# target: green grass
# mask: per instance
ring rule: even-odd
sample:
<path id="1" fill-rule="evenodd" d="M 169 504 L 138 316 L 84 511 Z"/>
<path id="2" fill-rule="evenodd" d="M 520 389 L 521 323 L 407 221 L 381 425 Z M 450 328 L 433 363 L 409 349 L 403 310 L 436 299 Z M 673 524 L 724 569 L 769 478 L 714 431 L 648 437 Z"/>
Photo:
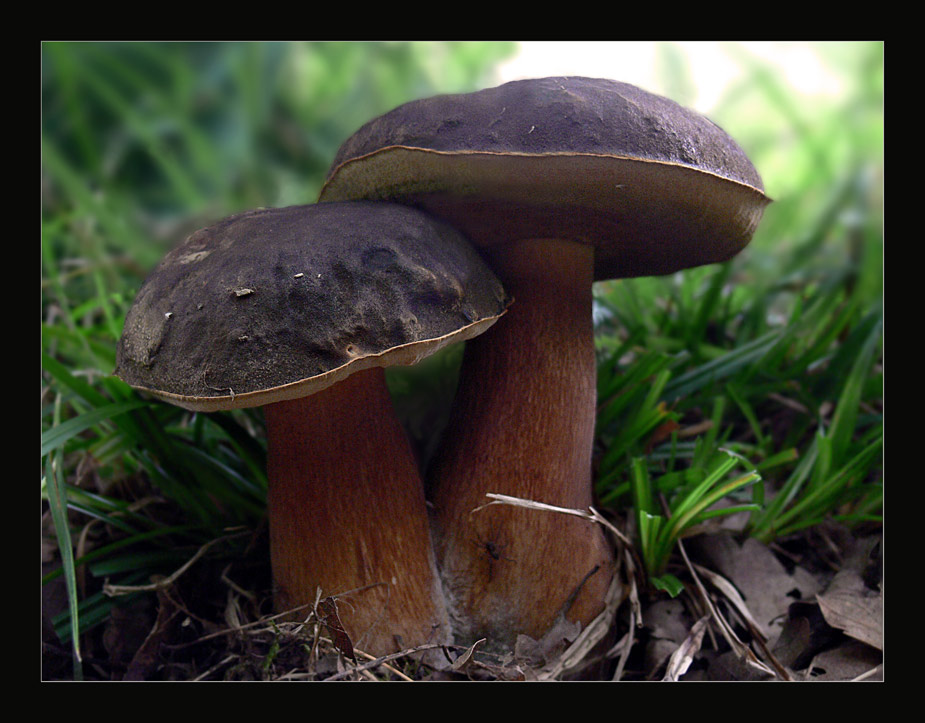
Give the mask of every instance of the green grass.
<path id="1" fill-rule="evenodd" d="M 612 349 L 602 348 L 599 381 L 598 435 L 601 445 L 596 491 L 603 505 L 634 505 L 646 569 L 655 576 L 663 573 L 671 544 L 684 530 L 673 526 L 669 537 L 654 544 L 643 528 L 641 515 L 657 513 L 651 502 L 654 490 L 666 495 L 673 512 L 695 502 L 703 490 L 689 485 L 713 476 L 717 449 L 728 449 L 747 461 L 763 481 L 761 487 L 776 491 L 753 512 L 744 530 L 764 542 L 832 518 L 848 523 L 879 521 L 882 506 L 881 453 L 883 438 L 881 404 L 882 373 L 879 368 L 882 338 L 882 311 L 879 303 L 865 304 L 841 283 L 808 287 L 794 302 L 791 315 L 772 328 L 762 325 L 746 334 L 740 328 L 747 309 L 715 308 L 709 316 L 713 332 L 729 339 L 725 349 L 718 343 L 701 344 L 702 335 L 688 335 L 703 306 L 680 323 L 660 312 L 634 320 L 625 317 L 626 341 Z M 701 286 L 704 304 L 719 298 L 710 291 L 727 272 L 719 268 L 705 275 Z M 632 305 L 619 303 L 625 289 L 602 301 L 624 311 Z M 697 276 L 689 273 L 680 282 L 676 296 L 679 300 Z M 736 327 L 735 337 L 722 327 L 727 323 Z M 686 429 L 697 433 L 692 440 L 685 437 Z M 733 504 L 737 486 L 728 489 Z M 683 304 L 677 305 L 677 315 L 685 314 Z"/>
<path id="2" fill-rule="evenodd" d="M 603 505 L 633 509 L 641 555 L 651 576 L 663 576 L 675 542 L 685 531 L 670 520 L 703 498 L 700 483 L 715 473 L 720 448 L 734 453 L 759 480 L 748 493 L 734 484 L 740 473 L 713 482 L 730 486 L 724 506 L 750 510 L 740 531 L 767 542 L 831 519 L 850 525 L 882 523 L 882 136 L 882 46 L 829 44 L 819 50 L 841 73 L 855 73 L 853 90 L 839 102 L 806 106 L 757 60 L 742 56 L 747 75 L 716 110 L 716 119 L 738 118 L 743 135 L 736 134 L 761 172 L 774 200 L 752 244 L 732 262 L 661 279 L 636 279 L 597 285 L 599 329 L 599 393 L 597 494 Z M 702 509 L 696 523 L 719 512 Z"/>
<path id="3" fill-rule="evenodd" d="M 158 44 L 47 43 L 43 46 L 42 391 L 42 494 L 55 527 L 63 564 L 42 580 L 66 579 L 70 608 L 54 622 L 62 640 L 76 639 L 105 622 L 115 601 L 101 592 L 103 581 L 129 586 L 175 570 L 205 544 L 223 537 L 207 557 L 236 561 L 247 552 L 249 538 L 228 536 L 228 529 L 260 530 L 264 512 L 264 446 L 260 411 L 201 415 L 143 399 L 111 374 L 124 316 L 146 272 L 184 235 L 214 219 L 248 208 L 312 202 L 338 145 L 366 120 L 410 98 L 492 84 L 490 70 L 510 45 L 450 43 Z M 599 393 L 595 483 L 599 507 L 630 524 L 652 582 L 672 591 L 670 567 L 677 540 L 704 523 L 742 519 L 740 531 L 767 542 L 831 519 L 850 525 L 880 524 L 882 512 L 882 45 L 873 43 L 825 44 L 818 51 L 845 87 L 839 96 L 806 103 L 764 63 L 730 46 L 744 73 L 711 115 L 747 149 L 774 199 L 752 244 L 733 261 L 664 278 L 605 282 L 596 287 Z M 448 396 L 454 357 L 450 354 L 421 375 L 395 375 L 391 385 L 414 436 L 427 435 L 426 400 Z M 665 68 L 677 67 L 675 48 L 664 46 Z M 78 570 L 90 578 L 83 597 L 78 595 Z M 90 536 L 95 544 L 81 556 L 78 540 Z M 75 645 L 75 677 L 83 667 Z"/>

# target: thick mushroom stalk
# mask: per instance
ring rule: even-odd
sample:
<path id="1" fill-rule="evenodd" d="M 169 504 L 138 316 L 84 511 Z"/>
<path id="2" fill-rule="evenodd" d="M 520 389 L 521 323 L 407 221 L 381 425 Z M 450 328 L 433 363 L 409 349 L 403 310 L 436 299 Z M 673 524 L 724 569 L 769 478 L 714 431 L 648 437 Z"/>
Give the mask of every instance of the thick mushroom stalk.
<path id="1" fill-rule="evenodd" d="M 357 373 L 313 396 L 270 404 L 264 408 L 268 441 L 268 506 L 276 609 L 283 611 L 314 601 L 319 590 L 321 597 L 336 596 L 340 621 L 355 647 L 379 655 L 430 642 L 443 643 L 449 639 L 449 626 L 435 566 L 423 489 L 414 455 L 393 410 L 381 367 Z M 294 615 L 305 618 L 307 610 Z"/>
<path id="2" fill-rule="evenodd" d="M 591 503 L 591 455 L 595 422 L 596 374 L 592 320 L 593 247 L 568 241 L 536 240 L 495 247 L 490 255 L 490 263 L 516 301 L 488 333 L 467 343 L 457 396 L 443 446 L 430 471 L 438 557 L 457 634 L 466 639 L 487 635 L 494 642 L 510 646 L 521 632 L 539 639 L 551 626 L 570 598 L 577 594 L 566 618 L 586 623 L 600 612 L 612 574 L 613 555 L 599 529 L 576 517 L 497 504 L 474 512 L 489 501 L 485 493 L 496 492 L 559 506 L 586 509 Z M 547 259 L 557 258 L 557 271 L 549 276 Z"/>

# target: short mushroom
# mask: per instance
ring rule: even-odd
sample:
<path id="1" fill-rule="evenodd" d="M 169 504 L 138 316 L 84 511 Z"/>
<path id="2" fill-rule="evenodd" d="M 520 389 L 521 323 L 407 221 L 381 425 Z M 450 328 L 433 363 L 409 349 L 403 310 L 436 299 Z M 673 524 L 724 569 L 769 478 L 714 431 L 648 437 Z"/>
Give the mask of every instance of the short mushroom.
<path id="1" fill-rule="evenodd" d="M 135 387 L 188 410 L 209 411 L 264 406 L 268 444 L 268 511 L 276 606 L 281 612 L 314 602 L 319 588 L 323 597 L 338 596 L 340 620 L 353 643 L 373 654 L 387 654 L 405 646 L 448 642 L 451 633 L 437 574 L 421 477 L 414 454 L 393 409 L 384 378 L 384 367 L 412 364 L 443 347 L 481 333 L 503 315 L 508 299 L 500 283 L 458 231 L 413 209 L 390 204 L 358 202 L 257 210 L 236 215 L 195 233 L 165 257 L 142 286 L 127 316 L 118 351 L 116 374 Z"/>
<path id="2" fill-rule="evenodd" d="M 435 542 L 447 592 L 462 633 L 493 636 L 510 644 L 519 632 L 538 637 L 550 626 L 561 606 L 590 570 L 600 570 L 586 581 L 568 617 L 585 623 L 599 611 L 609 582 L 612 554 L 599 532 L 577 519 L 529 510 L 495 507 L 472 514 L 491 491 L 581 509 L 592 503 L 591 462 L 596 400 L 595 361 L 592 319 L 592 284 L 595 280 L 662 274 L 730 259 L 750 241 L 768 201 L 760 177 L 740 147 L 717 125 L 665 98 L 613 80 L 572 77 L 521 80 L 469 94 L 439 96 L 411 102 L 367 123 L 341 146 L 319 200 L 384 199 L 422 208 L 460 228 L 479 248 L 515 300 L 510 312 L 489 333 L 467 343 L 455 409 L 443 445 L 428 475 L 435 508 Z"/>

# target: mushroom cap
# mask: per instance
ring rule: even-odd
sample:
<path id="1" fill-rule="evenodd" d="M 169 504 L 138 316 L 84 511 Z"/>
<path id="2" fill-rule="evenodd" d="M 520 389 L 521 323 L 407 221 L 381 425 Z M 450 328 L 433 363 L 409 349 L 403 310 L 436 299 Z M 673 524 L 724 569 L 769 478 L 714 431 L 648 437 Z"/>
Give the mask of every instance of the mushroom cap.
<path id="1" fill-rule="evenodd" d="M 192 234 L 183 244 L 168 253 L 144 283 L 128 313 L 117 352 L 116 374 L 129 384 L 176 405 L 194 410 L 207 411 L 256 406 L 313 394 L 361 369 L 415 363 L 446 345 L 472 337 L 487 329 L 505 310 L 510 300 L 500 283 L 460 232 L 411 208 L 378 202 L 356 202 L 263 209 L 238 214 Z"/>
<path id="2" fill-rule="evenodd" d="M 727 260 L 743 248 L 750 240 L 770 199 L 765 195 L 761 178 L 740 147 L 718 125 L 670 100 L 613 80 L 576 77 L 556 77 L 516 81 L 468 94 L 438 96 L 407 103 L 369 122 L 342 144 L 318 200 L 385 199 L 423 208 L 457 226 L 476 244 L 486 245 L 533 238 L 565 238 L 595 245 L 595 279 L 665 274 L 689 267 Z"/>

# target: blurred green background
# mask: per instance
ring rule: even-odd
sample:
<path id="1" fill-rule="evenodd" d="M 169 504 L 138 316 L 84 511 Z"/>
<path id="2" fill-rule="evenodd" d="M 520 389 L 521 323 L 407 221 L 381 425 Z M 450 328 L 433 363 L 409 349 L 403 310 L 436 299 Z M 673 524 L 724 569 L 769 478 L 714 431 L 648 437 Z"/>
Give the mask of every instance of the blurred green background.
<path id="1" fill-rule="evenodd" d="M 630 460 L 654 447 L 653 429 L 714 420 L 712 445 L 739 438 L 749 459 L 776 465 L 806 452 L 825 460 L 814 478 L 857 469 L 851 445 L 870 442 L 881 426 L 882 369 L 879 364 L 883 251 L 883 43 L 572 43 L 454 42 L 90 43 L 52 42 L 42 44 L 42 215 L 41 254 L 43 495 L 62 504 L 55 522 L 65 566 L 72 552 L 68 534 L 83 536 L 94 519 L 107 525 L 86 567 L 95 578 L 141 579 L 154 568 L 169 571 L 231 522 L 254 526 L 262 519 L 264 479 L 259 411 L 199 416 L 140 400 L 111 374 L 123 318 L 147 272 L 190 232 L 239 210 L 313 202 L 338 146 L 366 121 L 408 100 L 440 93 L 472 91 L 524 75 L 585 74 L 623 79 L 697 108 L 730 133 L 752 158 L 773 201 L 752 244 L 730 263 L 664 278 L 602 283 L 596 289 L 601 398 L 599 496 L 614 505 L 626 491 Z M 419 445 L 429 446 L 426 403 L 452 394 L 452 384 L 412 375 L 392 382 Z M 108 603 L 91 584 L 80 596 L 82 630 L 105 617 Z M 621 393 L 624 379 L 666 379 L 660 395 Z M 151 490 L 181 507 L 183 514 L 132 507 Z M 775 401 L 784 398 L 800 417 L 783 419 Z M 819 431 L 832 428 L 832 447 L 818 448 Z M 67 615 L 57 616 L 58 634 L 66 634 Z M 676 465 L 649 460 L 669 473 Z M 71 514 L 69 526 L 62 515 L 65 500 Z M 870 454 L 860 475 L 870 477 Z M 879 496 L 864 511 L 879 511 Z"/>
<path id="2" fill-rule="evenodd" d="M 105 346 L 118 335 L 121 317 L 146 272 L 190 231 L 233 212 L 250 208 L 312 202 L 338 146 L 365 121 L 407 100 L 438 93 L 466 91 L 500 82 L 499 66 L 518 57 L 517 43 L 432 42 L 306 43 L 44 43 L 42 50 L 42 320 L 86 338 L 57 340 L 56 353 L 88 372 L 109 373 L 113 363 Z M 774 202 L 744 260 L 757 274 L 804 273 L 807 267 L 839 265 L 845 252 L 858 260 L 867 299 L 880 296 L 883 144 L 883 44 L 853 43 L 798 44 L 812 70 L 824 70 L 828 86 L 804 92 L 774 63 L 774 45 L 760 55 L 739 44 L 645 44 L 645 58 L 648 89 L 686 102 L 697 97 L 697 87 L 716 75 L 715 64 L 738 71 L 703 110 L 737 139 L 754 161 Z M 556 54 L 566 70 L 576 44 L 551 44 L 540 72 L 551 70 Z M 687 57 L 709 48 L 718 58 L 711 68 L 699 69 Z M 827 212 L 835 216 L 823 235 L 804 246 Z M 641 60 L 634 60 L 620 79 L 635 80 Z M 805 249 L 796 260 L 789 253 L 797 244 Z M 778 52 L 785 57 L 794 44 L 782 44 Z"/>

